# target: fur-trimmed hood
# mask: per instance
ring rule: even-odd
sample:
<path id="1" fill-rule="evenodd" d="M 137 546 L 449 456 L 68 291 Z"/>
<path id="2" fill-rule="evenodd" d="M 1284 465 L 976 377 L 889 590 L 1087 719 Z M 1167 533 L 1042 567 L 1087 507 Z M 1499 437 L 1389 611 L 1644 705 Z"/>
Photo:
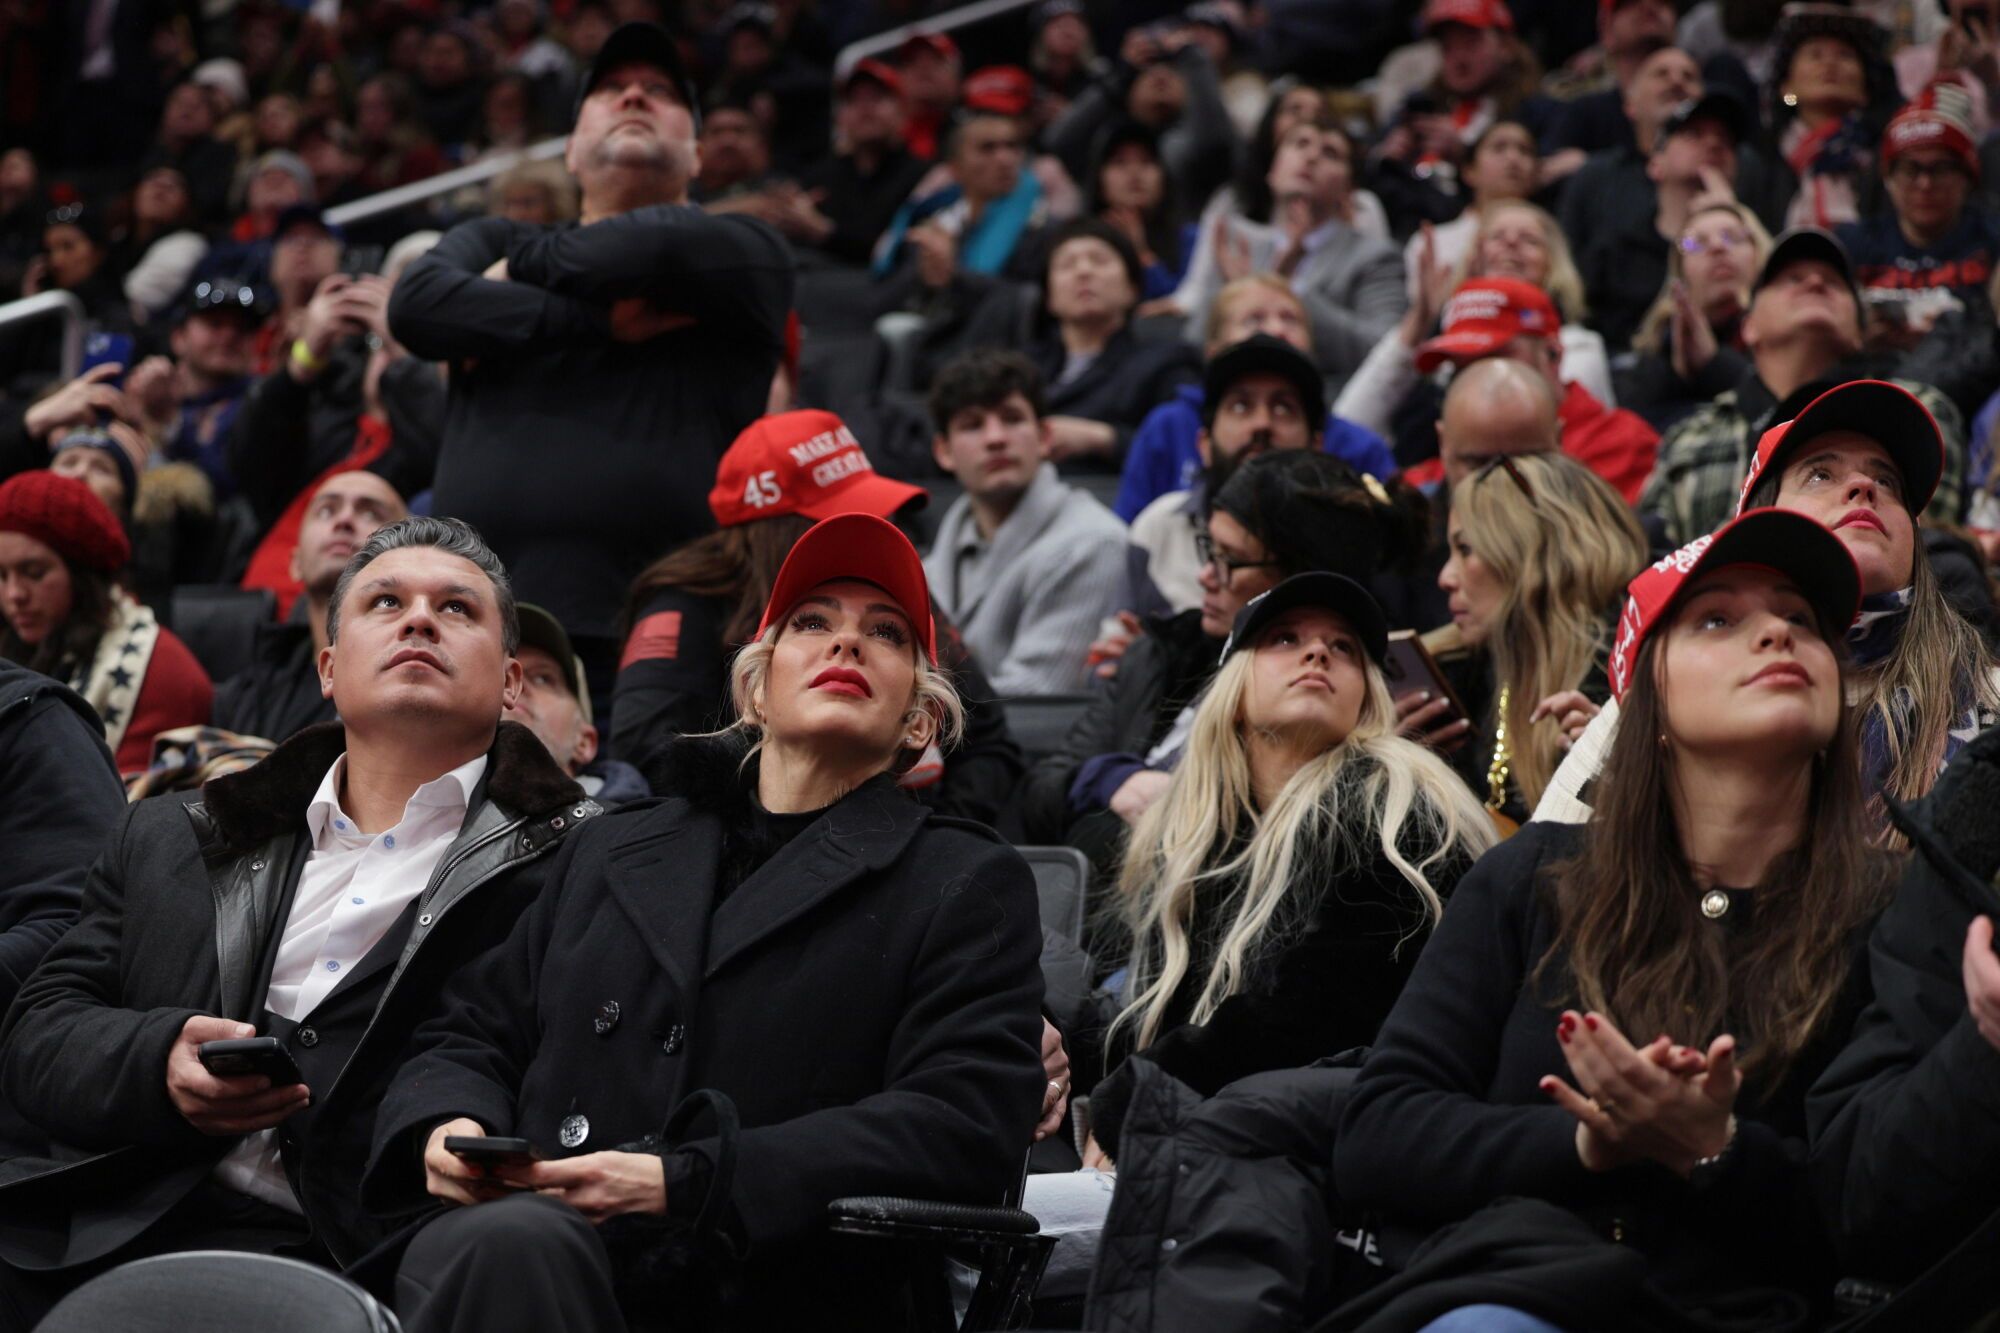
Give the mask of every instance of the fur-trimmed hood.
<path id="1" fill-rule="evenodd" d="M 300 827 L 313 796 L 329 768 L 345 750 L 344 726 L 335 721 L 303 729 L 251 768 L 209 781 L 201 788 L 203 802 L 228 848 L 248 848 Z M 483 797 L 515 815 L 532 818 L 586 798 L 582 788 L 564 773 L 536 736 L 519 722 L 501 721 L 489 752 L 489 764 L 480 790 Z"/>

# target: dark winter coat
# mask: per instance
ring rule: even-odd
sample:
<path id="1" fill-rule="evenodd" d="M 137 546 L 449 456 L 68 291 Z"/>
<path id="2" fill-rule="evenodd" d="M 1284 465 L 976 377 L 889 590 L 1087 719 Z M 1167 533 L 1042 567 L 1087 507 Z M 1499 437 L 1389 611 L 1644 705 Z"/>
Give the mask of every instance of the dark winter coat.
<path id="1" fill-rule="evenodd" d="M 1931 1266 L 2000 1211 L 2000 1053 L 1980 1035 L 1968 1011 L 1962 968 L 1967 929 L 1977 914 L 2000 911 L 1993 875 L 2000 869 L 2000 730 L 1988 730 L 1964 749 L 1925 799 L 1896 818 L 1916 852 L 1870 943 L 1869 961 L 1875 995 L 1845 1049 L 1813 1088 L 1807 1108 L 1812 1129 L 1813 1171 L 1836 1242 L 1852 1273 L 1881 1281 L 1904 1282 Z M 1971 1287 L 1990 1292 L 1990 1254 L 1959 1270 Z"/>
<path id="2" fill-rule="evenodd" d="M 1311 907 L 1297 933 L 1253 966 L 1238 992 L 1222 1001 L 1204 1022 L 1191 1018 L 1240 897 L 1240 882 L 1210 883 L 1198 892 L 1188 929 L 1192 954 L 1188 973 L 1173 996 L 1159 1035 L 1140 1054 L 1198 1094 L 1210 1097 L 1232 1082 L 1265 1071 L 1299 1067 L 1372 1042 L 1414 969 L 1432 930 L 1419 893 L 1371 839 L 1368 851 L 1353 864 L 1330 865 L 1304 858 L 1287 893 L 1293 903 Z M 1453 851 L 1429 868 L 1427 880 L 1446 899 L 1472 861 L 1461 851 Z M 1401 851 L 1414 865 L 1434 854 L 1435 846 L 1417 845 L 1406 828 Z M 1342 807 L 1352 810 L 1360 799 L 1358 772 L 1342 793 Z M 1122 1028 L 1110 1062 L 1120 1068 L 1130 1039 Z"/>
<path id="3" fill-rule="evenodd" d="M 0 816 L 0 1002 L 10 1002 L 27 977 L 77 916 L 86 869 L 125 811 L 124 790 L 97 717 L 81 697 L 57 681 L 0 658 L 0 792 L 6 792 L 5 811 Z"/>
<path id="4" fill-rule="evenodd" d="M 751 810 L 735 738 L 685 740 L 663 799 L 607 813 L 564 849 L 548 892 L 500 949 L 455 979 L 444 1015 L 417 1030 L 407 1064 L 381 1115 L 364 1195 L 383 1214 L 410 1216 L 429 1206 L 418 1150 L 438 1123 L 466 1115 L 496 1134 L 526 1136 L 552 1157 L 620 1148 L 659 1133 L 671 1110 L 692 1092 L 710 1088 L 733 1100 L 743 1124 L 726 1221 L 751 1256 L 728 1317 L 744 1328 L 876 1327 L 892 1296 L 825 1233 L 827 1202 L 844 1195 L 891 1194 L 994 1205 L 1017 1179 L 1041 1103 L 1039 929 L 1032 876 L 1022 859 L 981 827 L 934 815 L 879 776 L 847 795 L 716 902 L 726 836 Z M 715 1139 L 665 1146 L 670 1209 L 682 1184 L 715 1179 Z"/>
<path id="5" fill-rule="evenodd" d="M 1409 1226 L 1432 1228 L 1473 1215 L 1498 1197 L 1521 1195 L 1561 1204 L 1647 1256 L 1656 1286 L 1683 1295 L 1748 1286 L 1787 1289 L 1810 1301 L 1825 1302 L 1836 1276 L 1805 1173 L 1805 1089 L 1836 1053 L 1867 997 L 1867 969 L 1857 956 L 1833 1015 L 1776 1088 L 1753 1080 L 1736 1102 L 1737 1136 L 1717 1174 L 1697 1186 L 1650 1162 L 1597 1174 L 1583 1167 L 1575 1146 L 1576 1120 L 1538 1087 L 1543 1076 L 1571 1077 L 1555 1032 L 1569 984 L 1561 966 L 1537 980 L 1534 973 L 1555 940 L 1556 920 L 1547 899 L 1550 868 L 1576 851 L 1584 832 L 1578 827 L 1533 823 L 1487 854 L 1463 880 L 1367 1060 L 1343 1117 L 1335 1150 L 1336 1187 L 1343 1200 Z M 1735 929 L 1755 911 L 1754 891 L 1735 890 L 1717 929 Z"/>
<path id="6" fill-rule="evenodd" d="M 23 987 L 0 1034 L 0 1097 L 47 1138 L 0 1147 L 0 1258 L 25 1269 L 60 1269 L 102 1256 L 142 1231 L 187 1194 L 239 1140 L 200 1133 L 173 1107 L 164 1077 L 167 1054 L 188 1018 L 205 1014 L 237 1019 L 284 1040 L 314 1093 L 313 1104 L 284 1122 L 279 1135 L 286 1171 L 319 1240 L 338 1258 L 352 1258 L 377 1238 L 356 1197 L 380 1097 L 397 1074 L 395 1059 L 411 1027 L 433 1014 L 442 982 L 500 942 L 541 886 L 549 854 L 567 833 L 598 812 L 526 727 L 502 722 L 461 832 L 427 886 L 370 954 L 297 1026 L 275 1018 L 262 1007 L 271 968 L 310 845 L 305 812 L 322 779 L 346 744 L 338 724 L 302 732 L 253 768 L 213 780 L 199 791 L 146 800 L 131 806 L 86 880 L 81 918 Z"/>
<path id="7" fill-rule="evenodd" d="M 217 686 L 210 714 L 211 725 L 233 732 L 282 742 L 308 726 L 336 720 L 334 703 L 323 695 L 316 667 L 317 654 L 310 625 L 303 621 L 303 599 L 294 620 L 257 625 L 251 662 Z"/>

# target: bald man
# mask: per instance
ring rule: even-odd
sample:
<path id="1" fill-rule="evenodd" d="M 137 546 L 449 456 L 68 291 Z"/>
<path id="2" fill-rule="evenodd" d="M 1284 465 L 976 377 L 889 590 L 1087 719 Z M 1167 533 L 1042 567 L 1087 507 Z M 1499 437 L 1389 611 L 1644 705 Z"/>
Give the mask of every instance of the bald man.
<path id="1" fill-rule="evenodd" d="M 335 719 L 333 704 L 322 696 L 315 664 L 319 650 L 325 647 L 327 614 L 334 586 L 348 561 L 378 528 L 409 515 L 399 492 L 381 476 L 363 469 L 332 474 L 318 485 L 304 515 L 289 571 L 305 588 L 288 621 L 260 626 L 252 663 L 217 687 L 211 723 L 227 730 L 281 742 L 305 726 Z"/>
<path id="2" fill-rule="evenodd" d="M 1443 469 L 1448 489 L 1458 487 L 1465 477 L 1499 456 L 1556 451 L 1560 448 L 1559 401 L 1548 377 L 1525 363 L 1497 356 L 1473 362 L 1455 376 L 1446 394 L 1437 426 Z"/>

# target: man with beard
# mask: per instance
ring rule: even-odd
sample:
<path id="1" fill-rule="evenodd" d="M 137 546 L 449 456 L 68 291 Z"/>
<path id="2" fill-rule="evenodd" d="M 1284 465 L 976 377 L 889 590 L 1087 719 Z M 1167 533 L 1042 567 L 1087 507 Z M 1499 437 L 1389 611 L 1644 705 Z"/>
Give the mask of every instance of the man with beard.
<path id="1" fill-rule="evenodd" d="M 1168 609 L 1184 611 L 1201 605 L 1200 573 L 1206 562 L 1199 549 L 1209 500 L 1243 461 L 1277 449 L 1317 449 L 1327 414 L 1322 377 L 1310 360 L 1293 345 L 1269 334 L 1258 334 L 1214 353 L 1204 372 L 1203 425 L 1197 443 L 1205 474 L 1195 487 L 1161 495 L 1138 514 L 1131 526 L 1129 606 L 1142 613 Z"/>
<path id="2" fill-rule="evenodd" d="M 545 607 L 567 627 L 586 666 L 600 722 L 607 722 L 624 592 L 650 560 L 711 527 L 706 495 L 725 447 L 765 406 L 792 298 L 792 260 L 786 245 L 766 224 L 743 215 L 710 216 L 687 204 L 689 183 L 700 171 L 695 101 L 673 40 L 655 25 L 634 22 L 615 31 L 596 55 L 583 86 L 565 159 L 582 195 L 580 221 L 547 229 L 488 216 L 459 225 L 403 275 L 389 302 L 389 322 L 396 339 L 418 356 L 451 364 L 449 407 L 435 483 L 435 509 L 473 522 L 505 561 L 524 598 Z"/>
<path id="3" fill-rule="evenodd" d="M 281 743 L 308 725 L 335 720 L 334 701 L 322 694 L 315 663 L 328 644 L 328 614 L 334 589 L 345 565 L 379 528 L 407 516 L 406 506 L 394 487 L 377 474 L 359 469 L 336 473 L 320 484 L 310 500 L 291 559 L 291 573 L 305 588 L 288 621 L 260 626 L 252 663 L 217 687 L 211 718 L 212 726 Z"/>

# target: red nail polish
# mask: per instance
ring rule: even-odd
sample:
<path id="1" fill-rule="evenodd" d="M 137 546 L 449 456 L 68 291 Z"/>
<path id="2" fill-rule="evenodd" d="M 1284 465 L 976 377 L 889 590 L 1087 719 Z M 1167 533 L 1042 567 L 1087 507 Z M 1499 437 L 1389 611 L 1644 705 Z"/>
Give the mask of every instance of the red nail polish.
<path id="1" fill-rule="evenodd" d="M 1599 1026 L 1598 1020 L 1594 1014 L 1586 1014 L 1584 1017 L 1584 1023 L 1590 1030 L 1594 1032 L 1598 1030 Z"/>
<path id="2" fill-rule="evenodd" d="M 1571 1030 L 1565 1026 L 1559 1026 L 1557 1033 L 1560 1042 L 1567 1045 L 1571 1039 Z"/>

